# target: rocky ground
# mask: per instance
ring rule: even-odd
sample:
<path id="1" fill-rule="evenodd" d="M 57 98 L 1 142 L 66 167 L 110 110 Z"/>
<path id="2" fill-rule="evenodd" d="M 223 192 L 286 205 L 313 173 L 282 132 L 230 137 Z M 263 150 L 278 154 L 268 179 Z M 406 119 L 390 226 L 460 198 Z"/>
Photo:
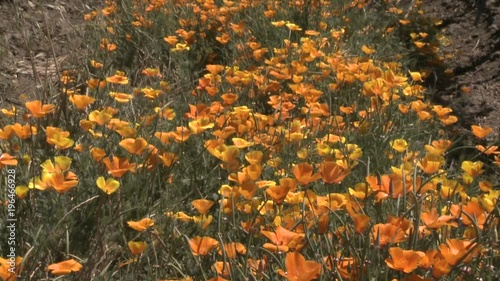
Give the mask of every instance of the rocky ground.
<path id="1" fill-rule="evenodd" d="M 453 75 L 449 78 L 438 78 L 436 83 L 438 100 L 452 107 L 461 120 L 461 125 L 465 128 L 469 128 L 473 124 L 493 127 L 496 139 L 500 130 L 500 0 L 426 0 L 426 10 L 428 14 L 443 20 L 443 23 L 440 27 L 445 36 L 451 40 L 450 45 L 443 47 L 445 52 L 454 55 L 446 60 L 447 67 L 453 69 Z"/>

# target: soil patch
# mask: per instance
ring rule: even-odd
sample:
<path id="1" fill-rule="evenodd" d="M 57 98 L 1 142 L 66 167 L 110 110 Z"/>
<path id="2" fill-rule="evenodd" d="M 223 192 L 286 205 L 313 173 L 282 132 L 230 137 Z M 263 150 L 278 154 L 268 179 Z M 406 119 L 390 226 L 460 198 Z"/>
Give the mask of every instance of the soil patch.
<path id="1" fill-rule="evenodd" d="M 476 124 L 492 127 L 495 131 L 493 138 L 498 138 L 500 129 L 500 17 L 500 0 L 459 0 L 455 1 L 441 0 L 427 0 L 424 5 L 428 14 L 443 21 L 441 28 L 445 36 L 451 40 L 451 44 L 443 47 L 445 52 L 454 55 L 446 60 L 447 67 L 453 69 L 453 77 L 446 79 L 438 79 L 436 86 L 438 91 L 438 100 L 452 107 L 461 120 L 461 124 L 465 129 L 470 129 L 470 125 Z"/>
<path id="2" fill-rule="evenodd" d="M 6 103 L 15 104 L 22 104 L 24 100 L 31 98 L 41 99 L 46 98 L 50 88 L 55 86 L 58 79 L 58 73 L 71 65 L 81 52 L 84 22 L 83 17 L 84 12 L 88 12 L 90 8 L 78 1 L 71 0 L 65 1 L 22 1 L 18 0 L 10 1 L 0 0 L 0 54 L 1 58 L 0 63 L 0 106 Z"/>

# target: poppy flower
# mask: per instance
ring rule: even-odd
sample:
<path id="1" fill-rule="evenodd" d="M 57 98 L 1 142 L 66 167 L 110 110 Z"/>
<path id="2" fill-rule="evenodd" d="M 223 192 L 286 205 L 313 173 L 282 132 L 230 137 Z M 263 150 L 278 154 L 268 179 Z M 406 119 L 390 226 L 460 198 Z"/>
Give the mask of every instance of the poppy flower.
<path id="1" fill-rule="evenodd" d="M 137 231 L 142 232 L 143 232 L 154 225 L 154 220 L 150 218 L 145 218 L 139 221 L 128 221 L 127 223 L 129 227 Z"/>
<path id="2" fill-rule="evenodd" d="M 354 229 L 356 233 L 361 234 L 365 232 L 365 231 L 368 227 L 371 220 L 371 219 L 368 215 L 362 214 L 354 214 L 350 216 L 352 216 L 354 223 Z"/>
<path id="3" fill-rule="evenodd" d="M 0 169 L 1 169 L 8 165 L 11 166 L 15 166 L 19 163 L 18 162 L 16 158 L 12 156 L 7 153 L 2 153 L 4 154 L 0 155 Z"/>
<path id="4" fill-rule="evenodd" d="M 452 145 L 452 142 L 449 140 L 441 140 L 443 139 L 439 140 L 432 141 L 431 145 L 425 145 L 425 147 L 424 147 L 427 152 L 431 154 L 440 156 L 444 154 L 448 148 Z"/>
<path id="5" fill-rule="evenodd" d="M 10 140 L 14 134 L 15 133 L 13 129 L 12 125 L 7 125 L 2 128 L 4 129 L 0 129 L 0 139 L 5 140 Z"/>
<path id="6" fill-rule="evenodd" d="M 247 251 L 245 247 L 242 243 L 238 242 L 231 242 L 223 245 L 223 248 L 218 250 L 219 255 L 223 255 L 224 254 L 229 258 L 236 258 L 238 254 L 245 255 Z"/>
<path id="7" fill-rule="evenodd" d="M 94 147 L 90 149 L 90 153 L 95 162 L 100 162 L 106 155 L 106 151 L 103 149 L 96 147 Z"/>
<path id="8" fill-rule="evenodd" d="M 214 202 L 210 200 L 204 199 L 196 199 L 198 200 L 194 200 L 191 202 L 192 204 L 198 212 L 202 215 L 206 215 L 211 207 L 213 206 Z"/>
<path id="9" fill-rule="evenodd" d="M 404 250 L 399 247 L 391 247 L 389 250 L 391 257 L 385 260 L 387 266 L 395 270 L 402 271 L 406 273 L 410 273 L 414 271 L 419 265 L 420 260 L 425 256 L 425 252 L 409 250 Z"/>
<path id="10" fill-rule="evenodd" d="M 55 107 L 55 105 L 51 104 L 47 104 L 43 105 L 41 101 L 37 100 L 34 101 L 26 102 L 25 105 L 28 109 L 33 117 L 38 118 L 42 118 L 53 111 Z"/>
<path id="11" fill-rule="evenodd" d="M 285 278 L 290 281 L 310 281 L 315 279 L 319 277 L 321 272 L 321 264 L 315 261 L 310 260 L 306 260 L 304 256 L 297 252 L 290 252 L 286 254 L 285 262 L 285 266 L 286 270 L 278 269 L 278 273 Z"/>
<path id="12" fill-rule="evenodd" d="M 70 102 L 74 104 L 77 109 L 81 110 L 85 110 L 87 106 L 95 102 L 95 98 L 90 97 L 86 95 L 79 95 L 75 94 L 69 97 Z"/>
<path id="13" fill-rule="evenodd" d="M 263 157 L 263 152 L 255 150 L 253 151 L 251 151 L 245 154 L 245 159 L 251 164 L 261 164 Z"/>
<path id="14" fill-rule="evenodd" d="M 12 264 L 10 259 L 6 259 L 0 258 L 0 277 L 2 280 L 9 281 L 15 281 L 18 275 L 22 269 L 21 263 L 24 259 L 21 257 L 15 257 L 14 264 Z"/>
<path id="15" fill-rule="evenodd" d="M 128 79 L 125 75 L 125 73 L 120 71 L 116 71 L 114 76 L 106 77 L 106 82 L 108 82 L 114 84 L 118 84 L 125 85 L 129 83 Z"/>
<path id="16" fill-rule="evenodd" d="M 444 158 L 440 155 L 430 154 L 428 154 L 420 160 L 416 165 L 422 169 L 424 173 L 428 174 L 432 174 L 438 172 L 441 167 L 444 163 Z"/>
<path id="17" fill-rule="evenodd" d="M 131 154 L 141 156 L 144 151 L 147 148 L 148 144 L 146 140 L 142 138 L 138 138 L 134 139 L 132 138 L 128 138 L 121 141 L 120 141 L 119 145 L 126 150 Z"/>
<path id="18" fill-rule="evenodd" d="M 477 138 L 482 139 L 484 138 L 493 132 L 493 129 L 490 127 L 483 127 L 475 125 L 473 125 L 471 126 L 472 132 Z"/>
<path id="19" fill-rule="evenodd" d="M 61 150 L 67 149 L 73 146 L 75 141 L 69 138 L 68 139 L 69 133 L 70 132 L 60 132 L 62 133 L 57 133 L 51 136 L 47 136 L 47 142 L 52 145 L 56 145 L 55 146 L 56 149 Z"/>
<path id="20" fill-rule="evenodd" d="M 268 238 L 273 243 L 264 243 L 263 247 L 273 252 L 287 252 L 291 249 L 292 250 L 300 250 L 304 246 L 305 242 L 304 238 L 304 234 L 299 234 L 295 232 L 291 231 L 280 226 L 278 226 L 274 232 L 270 231 L 261 230 L 261 234 Z"/>
<path id="21" fill-rule="evenodd" d="M 147 68 L 142 70 L 141 74 L 143 74 L 149 77 L 159 77 L 161 78 L 162 76 L 160 72 L 159 68 Z"/>
<path id="22" fill-rule="evenodd" d="M 138 255 L 142 254 L 147 247 L 147 243 L 141 241 L 137 242 L 133 241 L 129 241 L 128 244 L 129 250 L 131 251 L 132 255 Z"/>
<path id="23" fill-rule="evenodd" d="M 12 129 L 15 133 L 17 137 L 24 140 L 32 137 L 32 135 L 36 135 L 38 131 L 37 128 L 28 124 L 22 125 L 18 123 L 16 123 L 10 127 L 12 128 Z"/>
<path id="24" fill-rule="evenodd" d="M 449 265 L 453 266 L 457 264 L 459 261 L 464 262 L 470 261 L 477 252 L 476 243 L 470 241 L 458 239 L 449 239 L 444 243 L 440 244 L 439 249 L 441 254 Z M 476 250 L 470 251 L 473 247 L 476 247 Z"/>
<path id="25" fill-rule="evenodd" d="M 49 184 L 59 193 L 64 193 L 70 190 L 70 189 L 78 184 L 78 180 L 77 175 L 70 171 L 65 173 L 60 172 L 56 172 L 51 174 Z"/>
<path id="26" fill-rule="evenodd" d="M 272 199 L 275 204 L 280 205 L 284 202 L 290 189 L 290 187 L 278 185 L 274 185 L 266 189 L 266 194 Z"/>
<path id="27" fill-rule="evenodd" d="M 96 110 L 90 113 L 88 117 L 89 121 L 90 121 L 99 125 L 103 125 L 107 123 L 111 120 L 112 116 L 111 114 L 104 110 L 100 111 Z"/>
<path id="28" fill-rule="evenodd" d="M 100 49 L 103 50 L 111 52 L 116 50 L 117 49 L 117 45 L 108 41 L 110 40 L 106 38 L 102 38 L 100 42 Z"/>
<path id="29" fill-rule="evenodd" d="M 83 266 L 75 260 L 74 259 L 70 259 L 59 263 L 55 263 L 48 266 L 48 270 L 51 271 L 52 274 L 57 275 L 66 275 L 71 273 L 80 271 Z"/>
<path id="30" fill-rule="evenodd" d="M 13 105 L 11 108 L 11 110 L 3 108 L 0 111 L 3 114 L 8 117 L 14 117 L 16 113 L 17 110 L 16 109 Z"/>
<path id="31" fill-rule="evenodd" d="M 188 125 L 192 133 L 197 134 L 199 134 L 203 132 L 208 129 L 213 128 L 215 124 L 208 118 L 204 117 L 203 117 L 190 121 Z"/>
<path id="32" fill-rule="evenodd" d="M 218 75 L 223 69 L 224 71 L 224 66 L 222 65 L 215 65 L 209 64 L 204 67 L 210 72 L 210 74 L 214 75 Z"/>
<path id="33" fill-rule="evenodd" d="M 375 53 L 376 51 L 375 49 L 367 47 L 366 45 L 363 45 L 361 49 L 365 54 L 369 55 Z"/>
<path id="34" fill-rule="evenodd" d="M 294 175 L 298 182 L 305 186 L 314 181 L 318 180 L 321 176 L 318 172 L 313 174 L 313 166 L 308 163 L 304 162 L 304 163 L 297 164 L 293 167 L 292 171 Z"/>
<path id="35" fill-rule="evenodd" d="M 482 167 L 485 164 L 480 161 L 473 162 L 471 161 L 463 161 L 461 167 L 462 170 L 464 171 L 469 175 L 474 178 L 478 176 L 483 173 Z"/>
<path id="36" fill-rule="evenodd" d="M 133 163 L 129 163 L 128 159 L 121 158 L 114 156 L 113 155 L 112 159 L 106 157 L 103 161 L 107 169 L 109 174 L 110 174 L 114 177 L 119 178 L 123 176 L 126 173 L 130 171 L 135 173 L 135 164 Z"/>
<path id="37" fill-rule="evenodd" d="M 109 195 L 110 194 L 114 193 L 120 187 L 120 183 L 114 179 L 113 178 L 109 178 L 105 180 L 104 177 L 99 177 L 96 181 L 96 183 L 99 188 L 100 189 Z"/>
<path id="38" fill-rule="evenodd" d="M 321 164 L 319 169 L 320 171 L 321 178 L 322 178 L 324 182 L 331 184 L 340 184 L 346 176 L 350 173 L 349 171 L 344 169 L 335 162 L 331 161 L 326 161 Z"/>
<path id="39" fill-rule="evenodd" d="M 132 100 L 134 97 L 133 95 L 120 92 L 110 92 L 109 95 L 111 97 L 115 100 L 120 103 L 126 103 Z"/>
<path id="40" fill-rule="evenodd" d="M 397 139 L 393 141 L 391 141 L 391 147 L 398 152 L 401 153 L 405 152 L 408 146 L 408 143 L 403 139 Z"/>
<path id="41" fill-rule="evenodd" d="M 205 236 L 203 237 L 197 236 L 191 239 L 190 239 L 189 243 L 192 251 L 194 255 L 198 255 L 203 256 L 208 254 L 211 250 L 215 248 L 219 245 L 218 241 L 210 237 Z"/>
<path id="42" fill-rule="evenodd" d="M 173 153 L 168 152 L 164 152 L 158 155 L 158 156 L 162 162 L 166 167 L 171 167 L 178 159 L 177 155 Z"/>
<path id="43" fill-rule="evenodd" d="M 426 225 L 427 228 L 436 229 L 437 229 L 443 226 L 448 225 L 457 226 L 456 222 L 450 222 L 450 220 L 454 219 L 454 216 L 448 215 L 444 215 L 440 216 L 439 217 L 436 209 L 431 209 L 430 211 L 421 213 L 421 218 L 422 222 Z"/>
<path id="44" fill-rule="evenodd" d="M 371 239 L 372 243 L 382 247 L 388 244 L 398 243 L 405 241 L 405 234 L 403 230 L 399 227 L 395 225 L 390 223 L 384 224 L 378 224 L 374 225 L 372 232 Z"/>
<path id="45" fill-rule="evenodd" d="M 191 134 L 191 132 L 188 128 L 184 127 L 180 126 L 182 127 L 177 127 L 175 131 L 170 132 L 170 137 L 174 139 L 177 143 L 181 143 L 186 141 L 190 138 Z"/>
<path id="46" fill-rule="evenodd" d="M 229 277 L 231 273 L 231 266 L 229 262 L 217 261 L 219 262 L 215 262 L 213 266 L 215 270 L 219 276 Z"/>

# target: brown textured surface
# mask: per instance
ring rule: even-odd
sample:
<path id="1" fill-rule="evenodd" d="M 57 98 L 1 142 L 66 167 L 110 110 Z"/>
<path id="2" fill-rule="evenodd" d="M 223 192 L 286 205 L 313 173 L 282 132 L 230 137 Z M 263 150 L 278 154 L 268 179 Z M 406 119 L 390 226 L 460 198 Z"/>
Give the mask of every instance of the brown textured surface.
<path id="1" fill-rule="evenodd" d="M 438 98 L 446 104 L 450 105 L 460 117 L 465 128 L 469 128 L 473 124 L 493 127 L 495 132 L 493 138 L 497 137 L 500 130 L 500 0 L 486 0 L 485 5 L 479 16 L 475 0 L 425 0 L 425 7 L 427 14 L 442 19 L 443 23 L 440 27 L 445 35 L 452 43 L 444 48 L 444 52 L 454 55 L 446 60 L 447 67 L 452 68 L 454 74 L 451 79 L 438 81 Z M 470 87 L 470 93 L 461 92 L 461 87 Z"/>

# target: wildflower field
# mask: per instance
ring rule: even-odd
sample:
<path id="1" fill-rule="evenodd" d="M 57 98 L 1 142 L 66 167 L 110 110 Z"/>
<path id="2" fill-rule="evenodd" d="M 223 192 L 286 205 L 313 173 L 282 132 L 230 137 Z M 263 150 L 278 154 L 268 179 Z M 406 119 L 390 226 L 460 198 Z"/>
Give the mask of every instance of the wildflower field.
<path id="1" fill-rule="evenodd" d="M 435 93 L 427 81 L 433 76 L 449 74 L 443 58 L 454 56 L 440 48 L 448 40 L 436 29 L 442 22 L 425 14 L 422 1 L 306 0 L 108 0 L 85 15 L 85 38 L 82 59 L 71 68 L 58 68 L 58 83 L 47 92 L 19 106 L 3 106 L 0 115 L 0 175 L 2 207 L 0 277 L 4 280 L 274 280 L 306 281 L 317 280 L 500 280 L 499 217 L 500 141 L 492 138 L 493 128 L 478 124 L 462 129 L 458 115 L 452 109 L 434 102 Z"/>

